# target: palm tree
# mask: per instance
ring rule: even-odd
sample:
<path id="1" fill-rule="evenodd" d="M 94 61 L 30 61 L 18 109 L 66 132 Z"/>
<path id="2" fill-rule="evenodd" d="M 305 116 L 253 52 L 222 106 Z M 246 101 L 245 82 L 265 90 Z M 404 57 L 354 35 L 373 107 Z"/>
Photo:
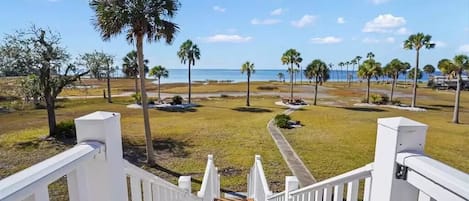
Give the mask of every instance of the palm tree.
<path id="1" fill-rule="evenodd" d="M 160 65 L 156 66 L 155 66 L 150 70 L 149 75 L 154 77 L 157 78 L 158 82 L 158 101 L 161 102 L 160 89 L 161 89 L 160 84 L 161 78 L 167 78 L 169 75 L 169 71 L 164 67 Z"/>
<path id="2" fill-rule="evenodd" d="M 398 79 L 400 74 L 407 71 L 410 67 L 410 64 L 406 62 L 403 62 L 396 58 L 395 58 L 383 68 L 384 74 L 391 78 L 392 78 L 391 91 L 390 97 L 390 101 L 392 102 L 395 88 L 396 84 L 396 82 Z"/>
<path id="3" fill-rule="evenodd" d="M 278 78 L 281 83 L 283 80 L 283 83 L 285 79 L 285 75 L 283 73 L 279 72 L 277 75 Z"/>
<path id="4" fill-rule="evenodd" d="M 351 63 L 350 61 L 346 61 L 345 63 L 346 67 L 346 77 L 348 85 L 349 88 L 350 86 L 350 78 L 349 69 L 348 68 Z"/>
<path id="5" fill-rule="evenodd" d="M 369 52 L 369 54 L 368 52 L 366 57 L 369 59 L 374 59 L 375 55 L 373 52 Z"/>
<path id="6" fill-rule="evenodd" d="M 359 62 L 355 59 L 357 58 L 355 58 L 351 60 L 352 68 L 351 79 L 353 82 L 353 73 L 355 70 L 355 65 L 359 64 L 357 63 Z M 350 85 L 349 86 L 350 88 Z"/>
<path id="7" fill-rule="evenodd" d="M 318 84 L 321 84 L 329 79 L 329 70 L 326 64 L 322 61 L 318 59 L 315 59 L 308 65 L 304 73 L 306 78 L 310 79 L 310 80 L 314 79 L 315 85 L 314 100 L 313 105 L 316 105 L 317 100 Z"/>
<path id="8" fill-rule="evenodd" d="M 250 80 L 251 74 L 254 74 L 255 72 L 255 68 L 254 64 L 248 61 L 244 63 L 241 68 L 241 72 L 243 75 L 245 71 L 247 75 L 247 91 L 246 106 L 250 106 L 250 100 L 249 102 L 250 94 Z"/>
<path id="9" fill-rule="evenodd" d="M 173 41 L 175 34 L 179 28 L 176 24 L 170 21 L 179 9 L 180 5 L 177 0 L 143 0 L 121 1 L 97 0 L 90 0 L 90 6 L 95 13 L 94 25 L 100 31 L 103 39 L 108 40 L 112 37 L 125 32 L 127 41 L 132 44 L 135 41 L 137 53 L 141 88 L 141 98 L 144 121 L 145 129 L 145 135 L 147 154 L 147 161 L 151 166 L 155 163 L 149 118 L 147 100 L 145 84 L 143 45 L 143 41 L 146 35 L 148 42 L 158 41 L 163 38 L 168 45 Z"/>
<path id="10" fill-rule="evenodd" d="M 334 64 L 332 63 L 330 63 L 328 64 L 329 68 L 329 72 L 332 73 Z M 337 74 L 336 73 L 336 75 L 337 75 Z"/>
<path id="11" fill-rule="evenodd" d="M 414 74 L 413 91 L 411 107 L 415 107 L 416 103 L 417 87 L 417 72 L 419 68 L 419 52 L 422 47 L 427 48 L 425 49 L 430 49 L 435 47 L 435 44 L 431 42 L 432 35 L 425 35 L 422 33 L 416 33 L 418 34 L 414 34 L 410 35 L 408 39 L 404 41 L 404 49 L 408 49 L 410 50 L 415 49 L 416 51 L 416 65 L 414 69 Z"/>
<path id="12" fill-rule="evenodd" d="M 435 71 L 435 67 L 433 65 L 429 64 L 428 64 L 424 66 L 423 69 L 424 72 L 427 73 L 428 77 L 430 77 Z"/>
<path id="13" fill-rule="evenodd" d="M 345 63 L 343 62 L 339 62 L 338 65 L 340 68 L 341 73 L 343 70 L 343 66 L 345 66 Z"/>
<path id="14" fill-rule="evenodd" d="M 452 61 L 445 59 L 440 61 L 438 65 L 438 67 L 442 73 L 450 75 L 452 77 L 457 79 L 457 86 L 455 96 L 455 100 L 454 107 L 452 123 L 459 123 L 459 115 L 460 101 L 460 97 L 462 81 L 462 74 L 464 70 L 469 70 L 469 56 L 460 54 L 455 56 Z"/>
<path id="15" fill-rule="evenodd" d="M 382 72 L 381 68 L 381 64 L 373 59 L 368 59 L 360 66 L 357 73 L 359 77 L 360 77 L 367 80 L 367 81 L 366 102 L 369 103 L 370 87 L 370 82 L 371 78 L 375 77 L 377 79 L 381 73 Z"/>
<path id="16" fill-rule="evenodd" d="M 290 64 L 290 67 L 288 67 L 290 75 L 290 82 L 291 87 L 290 88 L 290 102 L 293 102 L 293 86 L 294 66 L 295 64 L 298 68 L 300 66 L 298 65 L 302 62 L 302 58 L 300 57 L 300 53 L 298 52 L 294 49 L 289 49 L 283 54 L 281 58 L 282 64 L 286 65 Z"/>
<path id="17" fill-rule="evenodd" d="M 195 64 L 195 60 L 199 60 L 200 58 L 200 51 L 197 45 L 192 42 L 191 40 L 187 40 L 180 46 L 180 50 L 177 53 L 178 57 L 181 59 L 181 63 L 186 64 L 187 61 L 188 65 L 188 86 L 189 90 L 188 95 L 188 102 L 190 105 L 191 101 L 191 66 Z"/>
<path id="18" fill-rule="evenodd" d="M 127 53 L 127 55 L 121 60 L 123 60 L 122 67 L 122 71 L 125 75 L 127 77 L 133 77 L 135 82 L 135 93 L 138 93 L 138 81 L 139 69 L 137 56 L 137 52 L 134 50 L 130 51 L 132 52 Z M 144 70 L 146 74 L 148 71 L 148 67 L 147 65 L 149 61 L 146 59 L 144 59 Z"/>
<path id="19" fill-rule="evenodd" d="M 360 64 L 360 60 L 363 58 L 360 56 L 356 56 L 355 59 L 359 67 Z"/>

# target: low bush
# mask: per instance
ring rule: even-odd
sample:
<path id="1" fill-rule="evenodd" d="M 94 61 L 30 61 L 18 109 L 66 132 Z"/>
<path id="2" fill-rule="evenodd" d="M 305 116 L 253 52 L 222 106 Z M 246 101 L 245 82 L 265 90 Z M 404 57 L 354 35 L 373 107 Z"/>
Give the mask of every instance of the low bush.
<path id="1" fill-rule="evenodd" d="M 229 98 L 230 96 L 226 94 L 221 94 L 220 97 L 223 98 Z"/>
<path id="2" fill-rule="evenodd" d="M 391 101 L 391 104 L 394 105 L 400 105 L 401 103 L 402 102 L 398 99 L 395 99 Z"/>
<path id="3" fill-rule="evenodd" d="M 276 126 L 282 128 L 290 128 L 290 126 L 288 122 L 292 118 L 288 115 L 284 114 L 278 114 L 280 115 L 276 115 L 274 119 L 275 123 Z"/>
<path id="4" fill-rule="evenodd" d="M 155 98 L 148 98 L 147 103 L 148 104 L 155 104 L 157 101 L 157 99 Z"/>
<path id="5" fill-rule="evenodd" d="M 76 138 L 76 135 L 75 124 L 73 120 L 69 120 L 67 121 L 63 121 L 57 124 L 56 127 L 56 132 L 52 136 L 58 139 L 69 139 Z"/>
<path id="6" fill-rule="evenodd" d="M 183 98 L 181 96 L 177 95 L 173 97 L 172 98 L 172 104 L 175 105 L 182 104 Z"/>
<path id="7" fill-rule="evenodd" d="M 371 94 L 370 97 L 370 102 L 374 104 L 387 104 L 389 101 L 389 97 L 385 94 Z"/>
<path id="8" fill-rule="evenodd" d="M 137 102 L 137 104 L 141 105 L 142 101 L 141 103 L 141 95 L 138 91 L 137 93 L 133 94 L 132 97 L 134 100 L 136 104 Z"/>
<path id="9" fill-rule="evenodd" d="M 275 86 L 260 86 L 258 87 L 257 88 L 257 89 L 262 90 L 275 90 L 279 88 Z"/>

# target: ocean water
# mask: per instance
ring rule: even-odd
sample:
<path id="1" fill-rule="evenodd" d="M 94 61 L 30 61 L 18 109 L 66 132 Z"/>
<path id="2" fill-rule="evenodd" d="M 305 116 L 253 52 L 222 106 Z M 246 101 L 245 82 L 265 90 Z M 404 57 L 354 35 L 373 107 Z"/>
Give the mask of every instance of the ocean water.
<path id="1" fill-rule="evenodd" d="M 240 70 L 230 69 L 191 69 L 191 78 L 193 82 L 199 81 L 216 80 L 221 81 L 221 80 L 225 81 L 228 80 L 232 82 L 243 82 L 247 81 L 247 77 L 246 73 L 242 74 Z M 279 80 L 277 76 L 279 72 L 285 74 L 285 82 L 290 80 L 289 73 L 285 70 L 275 69 L 261 69 L 255 71 L 255 73 L 251 75 L 251 81 L 262 81 Z M 168 69 L 169 73 L 169 78 L 161 78 L 161 83 L 187 83 L 188 79 L 188 73 L 187 69 Z M 332 70 L 330 73 L 330 77 L 329 81 L 346 81 L 347 71 L 342 71 Z M 297 72 L 296 77 L 297 82 L 301 80 L 305 81 L 307 80 L 304 76 Z M 353 81 L 358 80 L 356 71 L 349 71 L 349 73 L 353 75 Z M 424 72 L 423 76 L 422 81 L 428 80 L 428 76 Z M 404 80 L 405 75 L 400 75 L 399 80 Z"/>

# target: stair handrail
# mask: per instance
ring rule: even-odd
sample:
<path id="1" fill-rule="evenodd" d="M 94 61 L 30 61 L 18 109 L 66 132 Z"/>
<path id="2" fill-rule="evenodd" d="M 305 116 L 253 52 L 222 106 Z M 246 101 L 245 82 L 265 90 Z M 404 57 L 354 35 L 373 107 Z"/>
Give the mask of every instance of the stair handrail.
<path id="1" fill-rule="evenodd" d="M 206 167 L 200 190 L 197 194 L 203 201 L 212 201 L 216 198 L 220 198 L 220 176 L 218 173 L 218 168 L 214 165 L 213 156 L 214 155 L 208 155 L 208 158 Z"/>
<path id="2" fill-rule="evenodd" d="M 133 201 L 142 201 L 142 194 L 143 196 L 143 200 L 178 200 L 197 201 L 201 201 L 201 199 L 190 192 L 175 185 L 151 173 L 132 164 L 126 160 L 123 160 L 125 173 L 130 180 L 130 184 L 127 189 L 130 189 L 130 194 Z"/>
<path id="3" fill-rule="evenodd" d="M 272 193 L 269 188 L 268 185 L 263 168 L 260 155 L 255 155 L 255 159 L 254 164 L 251 168 L 248 177 L 248 198 L 252 198 L 257 201 L 263 201 L 267 199 Z"/>

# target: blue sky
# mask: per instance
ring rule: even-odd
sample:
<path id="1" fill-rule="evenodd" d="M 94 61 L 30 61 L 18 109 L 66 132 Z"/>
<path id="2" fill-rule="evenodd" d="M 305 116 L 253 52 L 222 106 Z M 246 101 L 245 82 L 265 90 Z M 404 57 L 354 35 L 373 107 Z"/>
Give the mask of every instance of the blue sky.
<path id="1" fill-rule="evenodd" d="M 183 41 L 190 39 L 199 45 L 202 54 L 201 60 L 196 63 L 196 68 L 238 68 L 247 60 L 255 63 L 257 69 L 283 69 L 280 59 L 283 52 L 290 48 L 294 48 L 301 52 L 304 61 L 301 65 L 305 66 L 312 60 L 318 58 L 330 63 L 352 60 L 357 55 L 364 57 L 370 50 L 376 55 L 376 59 L 385 65 L 394 57 L 415 64 L 415 51 L 404 50 L 401 43 L 412 33 L 421 32 L 432 35 L 437 47 L 431 50 L 422 50 L 420 63 L 436 65 L 441 58 L 450 58 L 459 53 L 469 54 L 469 0 L 453 0 L 449 1 L 433 0 L 181 0 L 182 7 L 174 20 L 181 28 L 173 44 L 169 45 L 159 42 L 144 45 L 144 54 L 150 61 L 150 66 L 161 65 L 171 68 L 185 68 L 177 57 L 176 52 Z M 115 56 L 118 66 L 123 56 L 135 46 L 126 42 L 123 36 L 116 37 L 104 43 L 90 21 L 94 17 L 87 0 L 1 0 L 0 5 L 0 35 L 12 33 L 16 30 L 28 28 L 31 24 L 50 28 L 61 34 L 63 44 L 73 56 L 95 50 L 107 52 Z"/>

